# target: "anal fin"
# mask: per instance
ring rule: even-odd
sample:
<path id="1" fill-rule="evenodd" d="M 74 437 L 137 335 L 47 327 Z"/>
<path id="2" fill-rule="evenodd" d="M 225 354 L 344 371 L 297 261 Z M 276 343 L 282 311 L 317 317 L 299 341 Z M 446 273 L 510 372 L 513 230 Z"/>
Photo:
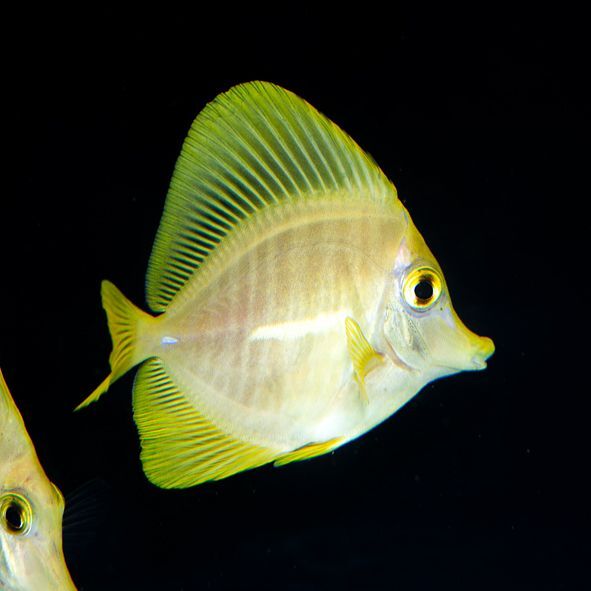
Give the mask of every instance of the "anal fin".
<path id="1" fill-rule="evenodd" d="M 274 462 L 274 466 L 281 466 L 292 462 L 305 460 L 325 454 L 336 448 L 342 440 L 342 438 L 334 438 L 327 441 L 318 443 L 311 443 L 281 456 Z"/>
<path id="2" fill-rule="evenodd" d="M 347 316 L 345 323 L 348 350 L 355 374 L 355 378 L 359 385 L 361 398 L 365 403 L 369 402 L 365 386 L 365 378 L 369 373 L 383 362 L 383 357 L 380 353 L 376 352 L 367 340 L 357 322 L 351 318 Z"/>
<path id="3" fill-rule="evenodd" d="M 187 488 L 207 481 L 222 479 L 242 471 L 257 467 L 277 459 L 281 452 L 242 441 L 224 432 L 196 409 L 170 378 L 161 360 L 152 357 L 142 365 L 135 380 L 133 398 L 134 418 L 139 430 L 142 449 L 141 458 L 145 474 L 151 482 L 162 488 Z"/>

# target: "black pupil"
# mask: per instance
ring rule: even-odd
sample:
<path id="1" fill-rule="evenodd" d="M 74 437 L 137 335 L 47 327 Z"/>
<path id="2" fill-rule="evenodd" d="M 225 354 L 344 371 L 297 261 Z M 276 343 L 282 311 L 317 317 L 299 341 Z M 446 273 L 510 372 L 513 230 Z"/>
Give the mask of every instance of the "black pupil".
<path id="1" fill-rule="evenodd" d="M 21 507 L 15 504 L 11 504 L 6 508 L 5 513 L 5 519 L 9 529 L 14 532 L 20 532 L 24 527 L 22 511 Z"/>
<path id="2" fill-rule="evenodd" d="M 433 288 L 432 284 L 429 280 L 423 279 L 414 287 L 414 292 L 416 296 L 419 301 L 427 301 L 431 299 L 433 295 Z"/>

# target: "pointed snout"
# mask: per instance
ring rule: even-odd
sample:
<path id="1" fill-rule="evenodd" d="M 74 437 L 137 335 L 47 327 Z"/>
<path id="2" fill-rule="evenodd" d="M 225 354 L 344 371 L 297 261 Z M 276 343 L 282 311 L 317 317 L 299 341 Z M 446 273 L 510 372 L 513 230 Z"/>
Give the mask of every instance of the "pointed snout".
<path id="1" fill-rule="evenodd" d="M 450 313 L 448 325 L 452 330 L 447 336 L 447 340 L 448 348 L 446 352 L 447 361 L 449 366 L 461 371 L 481 370 L 487 367 L 486 361 L 491 357 L 495 350 L 495 347 L 492 339 L 478 335 L 466 327 L 453 308 L 450 307 Z"/>
<path id="2" fill-rule="evenodd" d="M 487 337 L 477 337 L 477 341 L 472 359 L 473 368 L 476 370 L 486 369 L 487 365 L 486 361 L 493 355 L 495 348 L 493 341 Z"/>
<path id="3" fill-rule="evenodd" d="M 461 369 L 468 370 L 481 370 L 487 367 L 486 361 L 491 357 L 495 350 L 494 342 L 488 337 L 480 336 L 468 329 L 453 310 L 454 321 L 459 334 L 461 334 L 465 343 L 464 350 L 466 364 Z"/>

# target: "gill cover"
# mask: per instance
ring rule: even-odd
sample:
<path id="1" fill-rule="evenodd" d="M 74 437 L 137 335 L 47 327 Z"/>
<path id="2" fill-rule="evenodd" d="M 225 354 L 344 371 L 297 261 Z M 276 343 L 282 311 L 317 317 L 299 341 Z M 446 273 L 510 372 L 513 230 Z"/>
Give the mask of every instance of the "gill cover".
<path id="1" fill-rule="evenodd" d="M 386 314 L 385 335 L 396 354 L 404 363 L 414 369 L 425 373 L 429 380 L 466 370 L 478 370 L 486 368 L 486 361 L 494 351 L 494 344 L 490 338 L 478 336 L 466 327 L 454 310 L 445 279 L 439 265 L 416 228 L 408 217 L 409 223 L 400 247 L 393 272 L 392 292 Z"/>

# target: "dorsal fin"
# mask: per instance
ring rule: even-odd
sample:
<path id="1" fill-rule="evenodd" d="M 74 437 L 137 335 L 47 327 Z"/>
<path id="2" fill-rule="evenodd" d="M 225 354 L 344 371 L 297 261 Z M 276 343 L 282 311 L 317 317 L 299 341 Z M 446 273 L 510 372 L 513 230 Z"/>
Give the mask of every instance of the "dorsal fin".
<path id="1" fill-rule="evenodd" d="M 151 256 L 147 278 L 147 301 L 155 312 L 164 311 L 177 293 L 206 258 L 232 229 L 259 210 L 284 201 L 331 194 L 357 195 L 361 198 L 382 202 L 396 201 L 396 190 L 377 166 L 346 133 L 303 100 L 285 89 L 266 82 L 252 82 L 233 87 L 209 103 L 194 121 L 177 162 L 168 193 L 162 218 Z"/>

